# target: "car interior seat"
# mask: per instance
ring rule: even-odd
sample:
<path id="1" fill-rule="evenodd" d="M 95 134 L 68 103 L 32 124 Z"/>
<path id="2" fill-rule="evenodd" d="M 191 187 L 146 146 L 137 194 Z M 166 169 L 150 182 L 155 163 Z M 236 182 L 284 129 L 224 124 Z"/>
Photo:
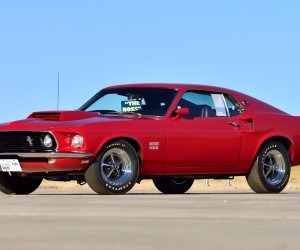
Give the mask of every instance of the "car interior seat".
<path id="1" fill-rule="evenodd" d="M 201 117 L 213 117 L 213 115 L 214 117 L 213 112 L 212 108 L 208 105 L 203 105 L 201 109 Z"/>

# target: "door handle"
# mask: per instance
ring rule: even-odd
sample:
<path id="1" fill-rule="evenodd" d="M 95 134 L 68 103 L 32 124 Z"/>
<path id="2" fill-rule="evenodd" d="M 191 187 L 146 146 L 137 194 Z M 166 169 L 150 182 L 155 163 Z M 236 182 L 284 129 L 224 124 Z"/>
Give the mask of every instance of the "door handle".
<path id="1" fill-rule="evenodd" d="M 228 124 L 233 126 L 236 127 L 240 127 L 239 123 L 237 122 L 228 122 Z"/>

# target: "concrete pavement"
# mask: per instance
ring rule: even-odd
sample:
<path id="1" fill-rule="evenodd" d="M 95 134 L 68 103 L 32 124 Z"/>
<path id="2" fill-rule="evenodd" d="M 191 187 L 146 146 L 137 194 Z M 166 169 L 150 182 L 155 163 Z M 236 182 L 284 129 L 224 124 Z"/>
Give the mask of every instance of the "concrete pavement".
<path id="1" fill-rule="evenodd" d="M 268 194 L 261 195 L 250 192 L 206 193 L 190 193 L 182 195 L 163 195 L 156 192 L 134 192 L 121 196 L 99 196 L 88 190 L 73 191 L 41 189 L 30 195 L 26 196 L 14 196 L 0 195 L 0 223 L 1 227 L 0 240 L 1 249 L 45 250 L 66 249 L 106 249 L 222 249 L 300 249 L 300 192 L 287 192 L 272 195 Z"/>

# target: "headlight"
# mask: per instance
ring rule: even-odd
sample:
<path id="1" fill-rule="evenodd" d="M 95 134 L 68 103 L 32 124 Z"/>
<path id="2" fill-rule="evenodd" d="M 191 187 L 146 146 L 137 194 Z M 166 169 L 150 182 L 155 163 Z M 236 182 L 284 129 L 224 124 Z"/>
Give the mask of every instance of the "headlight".
<path id="1" fill-rule="evenodd" d="M 46 135 L 43 139 L 42 142 L 45 148 L 46 147 L 47 148 L 51 148 L 53 145 L 53 141 L 50 135 Z"/>
<path id="2" fill-rule="evenodd" d="M 76 148 L 81 148 L 83 145 L 84 139 L 83 137 L 79 135 L 75 135 L 74 137 L 73 135 L 72 142 L 72 146 Z"/>

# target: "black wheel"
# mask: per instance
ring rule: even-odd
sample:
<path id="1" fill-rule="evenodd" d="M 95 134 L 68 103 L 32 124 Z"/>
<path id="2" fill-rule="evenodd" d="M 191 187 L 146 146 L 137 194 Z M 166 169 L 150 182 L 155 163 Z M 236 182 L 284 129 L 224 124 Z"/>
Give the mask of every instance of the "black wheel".
<path id="1" fill-rule="evenodd" d="M 190 189 L 193 184 L 194 180 L 193 179 L 173 178 L 162 177 L 158 177 L 153 179 L 153 182 L 156 188 L 161 192 L 167 194 L 181 194 L 186 192 Z"/>
<path id="2" fill-rule="evenodd" d="M 93 190 L 99 194 L 123 194 L 129 191 L 136 183 L 139 172 L 139 160 L 135 150 L 129 143 L 123 140 L 119 140 L 110 144 L 106 146 L 102 152 L 97 158 L 96 162 L 91 165 L 85 172 L 85 179 L 88 184 Z"/>
<path id="3" fill-rule="evenodd" d="M 277 142 L 272 142 L 267 144 L 261 149 L 253 166 L 249 174 L 246 178 L 248 183 L 252 190 L 258 193 L 278 193 L 282 191 L 286 186 L 289 180 L 290 174 L 290 161 L 289 154 L 287 150 L 281 143 Z"/>
<path id="4" fill-rule="evenodd" d="M 18 173 L 17 173 L 0 172 L 0 191 L 6 194 L 27 194 L 31 193 L 37 189 L 40 185 L 43 179 L 41 178 L 36 178 L 29 176 L 22 176 Z"/>

